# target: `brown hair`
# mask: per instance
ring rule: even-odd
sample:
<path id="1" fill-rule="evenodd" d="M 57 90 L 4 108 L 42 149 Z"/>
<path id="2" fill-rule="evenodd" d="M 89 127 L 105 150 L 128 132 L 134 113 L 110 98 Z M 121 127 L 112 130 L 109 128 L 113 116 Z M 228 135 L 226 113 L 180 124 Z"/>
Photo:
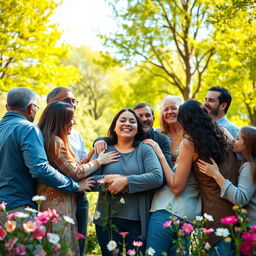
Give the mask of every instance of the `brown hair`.
<path id="1" fill-rule="evenodd" d="M 240 131 L 242 137 L 244 141 L 245 147 L 245 152 L 244 156 L 251 166 L 251 170 L 253 174 L 253 179 L 255 184 L 256 182 L 256 128 L 252 126 L 244 126 Z"/>
<path id="2" fill-rule="evenodd" d="M 60 151 L 56 147 L 56 139 L 53 137 L 57 136 L 62 139 L 67 150 L 69 154 L 74 158 L 75 156 L 70 148 L 68 140 L 66 126 L 73 118 L 74 114 L 74 109 L 70 104 L 62 102 L 53 102 L 46 107 L 42 114 L 38 123 L 38 126 L 41 130 L 44 138 L 45 148 L 48 157 L 52 160 L 56 158 Z"/>

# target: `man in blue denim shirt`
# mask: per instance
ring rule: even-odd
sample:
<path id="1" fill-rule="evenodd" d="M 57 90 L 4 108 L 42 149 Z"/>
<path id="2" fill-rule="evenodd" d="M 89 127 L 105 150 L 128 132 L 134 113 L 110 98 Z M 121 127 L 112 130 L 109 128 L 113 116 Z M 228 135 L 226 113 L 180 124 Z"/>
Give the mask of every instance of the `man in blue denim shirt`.
<path id="1" fill-rule="evenodd" d="M 13 211 L 20 210 L 26 206 L 36 207 L 32 199 L 36 192 L 36 179 L 45 184 L 65 192 L 72 192 L 81 191 L 86 189 L 86 181 L 75 182 L 70 178 L 65 176 L 53 168 L 48 162 L 44 147 L 44 142 L 41 132 L 37 126 L 32 123 L 34 120 L 38 107 L 35 103 L 36 97 L 36 93 L 26 88 L 18 87 L 9 91 L 7 98 L 7 103 L 6 107 L 8 111 L 0 122 L 0 202 L 4 201 L 7 202 L 7 211 Z"/>

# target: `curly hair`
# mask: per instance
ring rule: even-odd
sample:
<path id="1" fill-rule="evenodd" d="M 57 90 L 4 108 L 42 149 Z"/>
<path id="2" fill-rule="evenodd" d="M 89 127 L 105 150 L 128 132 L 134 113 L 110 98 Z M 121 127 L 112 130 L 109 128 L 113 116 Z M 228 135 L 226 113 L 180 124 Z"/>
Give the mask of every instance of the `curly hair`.
<path id="1" fill-rule="evenodd" d="M 224 131 L 222 131 L 208 113 L 207 109 L 199 102 L 195 100 L 188 100 L 180 106 L 178 116 L 178 121 L 182 126 L 185 132 L 193 142 L 196 151 L 200 156 L 204 156 L 208 158 L 212 157 L 218 164 L 222 163 L 225 159 L 227 154 L 227 149 L 228 145 L 227 142 L 227 138 L 224 134 Z"/>
<path id="2" fill-rule="evenodd" d="M 129 108 L 125 108 L 125 109 L 120 110 L 116 115 L 113 120 L 108 131 L 108 135 L 107 142 L 109 145 L 116 145 L 118 140 L 117 135 L 114 130 L 118 119 L 122 113 L 127 111 L 132 113 L 136 119 L 138 125 L 137 129 L 137 133 L 134 139 L 133 146 L 133 147 L 137 147 L 139 143 L 145 139 L 146 137 L 145 133 L 143 130 L 142 125 L 139 119 L 133 110 Z"/>

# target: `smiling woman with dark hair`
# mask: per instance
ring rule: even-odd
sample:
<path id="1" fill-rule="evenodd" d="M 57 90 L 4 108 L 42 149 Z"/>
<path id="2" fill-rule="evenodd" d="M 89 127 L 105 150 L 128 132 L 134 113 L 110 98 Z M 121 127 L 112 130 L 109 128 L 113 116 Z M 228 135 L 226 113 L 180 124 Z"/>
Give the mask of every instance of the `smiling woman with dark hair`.
<path id="1" fill-rule="evenodd" d="M 134 249 L 133 241 L 141 241 L 145 240 L 147 222 L 154 189 L 162 185 L 163 177 L 161 166 L 153 149 L 142 142 L 145 137 L 144 132 L 138 118 L 133 110 L 129 109 L 122 109 L 114 118 L 109 129 L 107 142 L 108 142 L 107 152 L 115 150 L 119 152 L 120 156 L 119 161 L 100 168 L 96 172 L 96 179 L 100 179 L 104 177 L 106 187 L 109 192 L 104 191 L 98 185 L 99 195 L 96 212 L 101 214 L 99 218 L 94 218 L 94 222 L 96 226 L 97 237 L 101 247 L 102 255 L 106 256 L 113 254 L 107 249 L 107 245 L 110 240 L 116 241 L 120 254 L 122 249 L 122 237 L 118 232 L 128 232 L 129 234 L 125 237 L 126 249 Z M 140 252 L 144 253 L 144 247 L 140 247 Z"/>

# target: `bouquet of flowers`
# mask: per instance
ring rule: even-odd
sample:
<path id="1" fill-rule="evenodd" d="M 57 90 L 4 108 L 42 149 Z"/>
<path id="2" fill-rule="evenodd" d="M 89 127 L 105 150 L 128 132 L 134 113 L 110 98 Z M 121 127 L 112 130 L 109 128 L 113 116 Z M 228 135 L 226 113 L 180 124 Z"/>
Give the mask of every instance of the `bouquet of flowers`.
<path id="1" fill-rule="evenodd" d="M 2 202 L 0 205 L 0 211 L 5 212 L 7 220 L 3 223 L 0 223 L 0 255 L 32 255 L 37 256 L 56 255 L 73 255 L 73 254 L 65 238 L 64 229 L 55 233 L 48 233 L 46 227 L 48 223 L 60 223 L 64 226 L 71 224 L 75 224 L 73 219 L 68 216 L 62 216 L 53 209 L 49 209 L 46 211 L 40 211 L 40 205 L 42 201 L 46 199 L 44 196 L 36 196 L 32 199 L 38 203 L 38 210 L 27 207 L 24 212 L 15 212 L 9 214 L 6 210 L 6 203 Z M 80 234 L 77 234 L 77 238 L 82 238 Z"/>

